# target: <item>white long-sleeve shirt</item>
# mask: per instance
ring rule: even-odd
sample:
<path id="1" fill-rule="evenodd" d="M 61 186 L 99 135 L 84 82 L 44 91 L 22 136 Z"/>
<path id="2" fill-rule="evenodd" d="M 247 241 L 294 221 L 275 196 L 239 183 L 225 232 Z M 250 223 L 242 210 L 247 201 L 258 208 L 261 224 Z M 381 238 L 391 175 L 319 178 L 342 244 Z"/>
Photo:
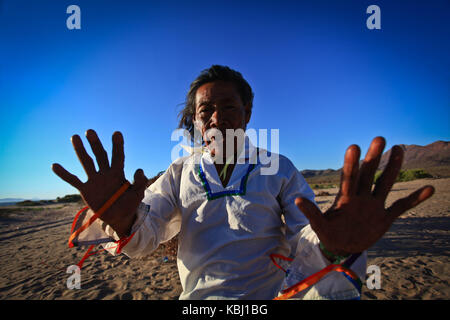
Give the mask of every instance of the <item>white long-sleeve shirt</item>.
<path id="1" fill-rule="evenodd" d="M 273 154 L 271 162 L 264 164 L 255 156 L 259 151 L 250 145 L 242 155 L 247 163 L 236 163 L 227 187 L 223 187 L 210 153 L 195 154 L 175 160 L 160 178 L 147 189 L 143 200 L 137 211 L 137 218 L 132 228 L 135 235 L 122 251 L 131 258 L 148 255 L 164 242 L 179 234 L 177 263 L 183 291 L 179 299 L 272 299 L 277 296 L 283 286 L 289 286 L 330 264 L 319 251 L 317 235 L 309 228 L 307 219 L 294 203 L 295 198 L 302 197 L 314 201 L 314 193 L 289 159 L 278 154 L 278 173 L 271 175 L 261 175 L 261 169 L 273 165 Z M 354 298 L 357 293 L 343 276 L 333 274 L 325 281 L 299 294 L 298 298 Z M 99 222 L 80 235 L 79 242 L 101 239 L 118 239 L 114 231 Z M 272 253 L 295 257 L 289 276 L 285 280 L 285 274 L 272 263 L 270 257 Z M 357 269 L 352 268 L 362 279 L 365 274 L 365 254 L 355 262 Z"/>

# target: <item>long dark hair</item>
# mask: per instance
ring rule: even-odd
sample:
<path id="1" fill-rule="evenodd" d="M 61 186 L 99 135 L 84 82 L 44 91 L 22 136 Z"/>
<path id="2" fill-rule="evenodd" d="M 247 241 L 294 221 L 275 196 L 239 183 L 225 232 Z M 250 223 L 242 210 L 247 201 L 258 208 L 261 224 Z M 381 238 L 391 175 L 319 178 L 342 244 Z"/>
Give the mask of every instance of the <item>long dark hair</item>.
<path id="1" fill-rule="evenodd" d="M 179 116 L 180 121 L 178 127 L 179 128 L 188 130 L 193 140 L 194 134 L 194 125 L 193 121 L 195 113 L 195 98 L 198 88 L 207 83 L 213 82 L 218 80 L 230 82 L 234 84 L 239 93 L 244 106 L 250 105 L 249 106 L 250 113 L 252 109 L 254 94 L 248 82 L 243 78 L 242 74 L 226 66 L 216 65 L 212 65 L 210 68 L 203 70 L 200 74 L 191 84 L 184 104 L 184 108 L 180 111 Z"/>

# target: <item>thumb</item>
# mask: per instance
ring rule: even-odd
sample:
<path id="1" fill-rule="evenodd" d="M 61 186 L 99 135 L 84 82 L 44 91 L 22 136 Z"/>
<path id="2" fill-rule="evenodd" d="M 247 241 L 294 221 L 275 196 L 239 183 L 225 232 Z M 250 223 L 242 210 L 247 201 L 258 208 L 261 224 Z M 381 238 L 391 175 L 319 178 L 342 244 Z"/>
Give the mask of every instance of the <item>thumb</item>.
<path id="1" fill-rule="evenodd" d="M 299 197 L 295 199 L 295 203 L 297 206 L 302 212 L 310 222 L 311 226 L 314 230 L 322 225 L 324 221 L 324 216 L 320 209 L 312 202 L 309 199 Z"/>
<path id="2" fill-rule="evenodd" d="M 141 169 L 137 169 L 134 175 L 134 182 L 133 184 L 137 191 L 142 192 L 146 189 L 148 179 L 145 175 L 143 170 Z"/>

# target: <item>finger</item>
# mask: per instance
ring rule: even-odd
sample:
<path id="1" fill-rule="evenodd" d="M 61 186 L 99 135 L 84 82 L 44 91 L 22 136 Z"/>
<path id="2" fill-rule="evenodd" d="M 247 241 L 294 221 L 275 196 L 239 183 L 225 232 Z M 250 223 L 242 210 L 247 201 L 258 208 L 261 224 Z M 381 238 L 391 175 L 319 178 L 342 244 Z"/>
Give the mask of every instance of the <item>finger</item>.
<path id="1" fill-rule="evenodd" d="M 385 139 L 382 137 L 377 137 L 373 139 L 368 151 L 366 155 L 359 171 L 359 180 L 357 194 L 370 194 L 372 187 L 374 176 L 379 164 L 383 151 L 385 147 Z"/>
<path id="2" fill-rule="evenodd" d="M 86 132 L 86 136 L 91 146 L 93 152 L 96 158 L 100 172 L 106 171 L 109 167 L 109 163 L 107 153 L 103 147 L 100 140 L 97 135 L 95 131 L 91 129 L 90 129 Z"/>
<path id="3" fill-rule="evenodd" d="M 351 145 L 347 150 L 345 154 L 344 161 L 344 165 L 342 170 L 341 179 L 340 189 L 339 194 L 347 196 L 352 195 L 356 193 L 357 181 L 359 166 L 360 150 L 359 146 L 355 145 Z"/>
<path id="4" fill-rule="evenodd" d="M 73 146 L 78 157 L 88 177 L 88 178 L 92 176 L 96 173 L 96 171 L 94 163 L 92 159 L 86 151 L 83 144 L 81 139 L 78 135 L 74 135 L 71 139 Z"/>
<path id="5" fill-rule="evenodd" d="M 424 186 L 411 194 L 407 197 L 398 200 L 391 205 L 387 210 L 388 214 L 387 215 L 388 219 L 392 222 L 399 216 L 403 213 L 419 204 L 429 198 L 433 195 L 435 190 L 433 186 Z"/>
<path id="6" fill-rule="evenodd" d="M 136 171 L 134 175 L 134 181 L 133 183 L 137 190 L 145 190 L 147 186 L 148 179 L 145 175 L 143 170 L 141 169 L 136 170 Z"/>
<path id="7" fill-rule="evenodd" d="M 404 152 L 402 148 L 398 146 L 394 146 L 391 150 L 390 157 L 388 163 L 380 177 L 377 182 L 373 193 L 374 197 L 380 200 L 385 201 L 386 198 L 396 180 L 399 173 L 402 165 Z"/>
<path id="8" fill-rule="evenodd" d="M 300 210 L 306 217 L 310 222 L 311 226 L 314 230 L 320 229 L 325 220 L 323 213 L 320 210 L 314 203 L 309 200 L 305 198 L 300 198 L 300 197 L 295 199 L 295 203 Z"/>
<path id="9" fill-rule="evenodd" d="M 78 178 L 78 177 L 72 174 L 65 169 L 60 165 L 56 163 L 52 165 L 52 168 L 53 172 L 63 180 L 79 190 L 82 188 L 83 184 Z"/>
<path id="10" fill-rule="evenodd" d="M 117 131 L 113 133 L 112 140 L 113 144 L 112 153 L 111 168 L 116 169 L 123 170 L 124 166 L 124 142 L 122 134 L 118 131 Z"/>

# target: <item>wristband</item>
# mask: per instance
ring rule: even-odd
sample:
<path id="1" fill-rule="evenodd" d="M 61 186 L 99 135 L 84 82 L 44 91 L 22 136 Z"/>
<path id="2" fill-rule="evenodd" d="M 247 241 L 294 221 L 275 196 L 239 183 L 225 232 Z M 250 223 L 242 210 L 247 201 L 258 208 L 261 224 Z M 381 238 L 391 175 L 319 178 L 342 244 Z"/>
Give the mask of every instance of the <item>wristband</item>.
<path id="1" fill-rule="evenodd" d="M 106 202 L 101 208 L 97 210 L 91 218 L 84 224 L 81 227 L 74 231 L 77 221 L 80 215 L 85 211 L 90 208 L 87 206 L 80 210 L 75 217 L 72 226 L 71 231 L 71 235 L 69 239 L 69 247 L 71 248 L 74 246 L 73 241 L 80 233 L 86 229 L 98 218 L 108 209 L 112 206 L 117 199 L 130 187 L 130 183 L 127 180 Z M 111 246 L 108 249 L 116 248 L 116 254 L 120 254 L 123 248 L 133 237 L 135 233 L 133 233 L 129 236 L 125 237 L 113 242 L 117 244 L 115 247 Z M 97 253 L 107 250 L 107 248 L 93 252 L 91 250 L 95 247 L 95 243 L 89 246 L 87 251 L 83 257 L 77 265 L 81 269 L 84 262 L 88 257 Z"/>
<path id="2" fill-rule="evenodd" d="M 336 255 L 328 251 L 324 246 L 322 242 L 320 242 L 319 245 L 320 249 L 329 257 L 330 257 L 333 262 L 333 264 L 338 264 L 343 260 L 344 260 L 350 256 L 351 255 L 342 256 Z"/>
<path id="3" fill-rule="evenodd" d="M 111 207 L 118 198 L 130 187 L 130 181 L 126 181 L 106 202 L 101 208 L 97 210 L 91 218 L 83 225 L 78 229 L 73 232 L 74 225 L 77 218 L 81 211 L 77 215 L 72 226 L 72 233 L 69 239 L 69 247 L 71 248 L 74 246 L 73 241 L 80 233 L 86 229 L 110 207 Z M 81 209 L 84 210 L 88 209 L 88 207 Z"/>

